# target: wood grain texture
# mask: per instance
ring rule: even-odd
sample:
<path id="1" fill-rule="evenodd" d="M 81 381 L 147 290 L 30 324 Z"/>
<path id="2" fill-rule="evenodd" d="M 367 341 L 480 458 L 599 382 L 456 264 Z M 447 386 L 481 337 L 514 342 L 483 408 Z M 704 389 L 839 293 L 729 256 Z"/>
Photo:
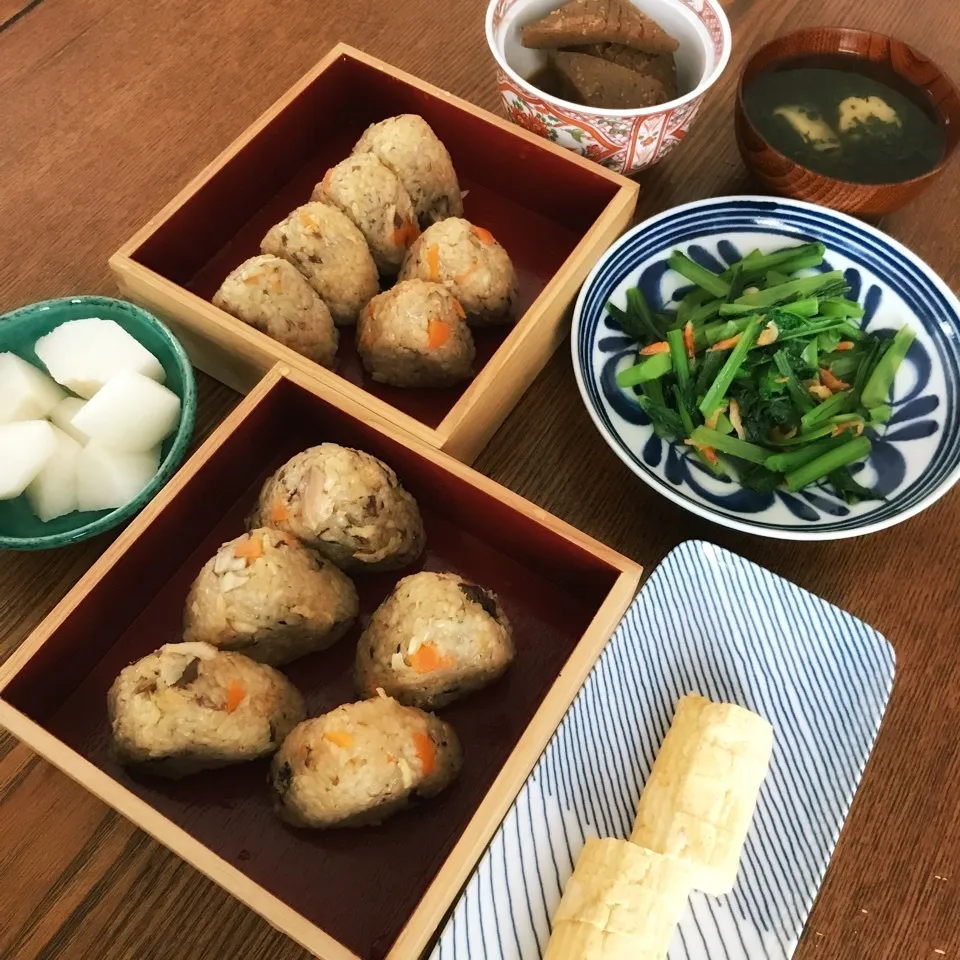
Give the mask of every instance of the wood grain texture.
<path id="1" fill-rule="evenodd" d="M 881 33 L 843 27 L 804 28 L 774 39 L 753 54 L 742 71 L 735 108 L 736 139 L 745 164 L 771 191 L 783 196 L 823 205 L 858 216 L 875 217 L 899 210 L 931 186 L 951 160 L 960 140 L 960 93 L 944 71 L 909 45 Z M 750 117 L 742 95 L 762 73 L 802 58 L 840 53 L 899 76 L 926 94 L 937 111 L 946 131 L 946 143 L 943 158 L 933 169 L 918 177 L 897 183 L 857 184 L 821 175 L 797 163 L 775 148 L 765 139 Z"/>
<path id="2" fill-rule="evenodd" d="M 0 264 L 0 309 L 70 292 L 111 291 L 107 257 L 335 42 L 342 39 L 487 108 L 496 109 L 493 68 L 483 40 L 483 0 L 445 1 L 232 0 L 229 5 L 192 0 L 44 0 L 0 33 L 0 218 L 4 226 Z M 727 532 L 675 507 L 638 481 L 601 441 L 580 401 L 563 345 L 479 459 L 476 467 L 651 569 L 676 542 L 699 535 L 737 551 L 860 616 L 886 634 L 897 650 L 897 681 L 881 734 L 796 960 L 937 960 L 960 953 L 960 601 L 956 573 L 960 559 L 960 490 L 908 523 L 865 540 L 801 544 L 771 542 Z M 304 951 L 7 736 L 0 746 L 0 957 L 28 960 L 198 960 L 210 957 L 305 960 Z M 921 50 L 955 77 L 960 76 L 960 21 L 951 0 L 909 4 L 884 0 L 733 0 L 725 5 L 734 27 L 734 57 L 682 148 L 642 176 L 641 217 L 698 197 L 755 190 L 738 157 L 733 130 L 733 90 L 749 51 L 782 31 L 838 22 L 892 34 Z M 42 556 L 0 554 L 0 655 L 6 658 L 106 547 L 107 538 Z M 960 206 L 960 167 L 954 163 L 932 189 L 881 226 L 930 262 L 954 289 L 960 288 L 960 242 L 953 219 Z M 207 429 L 236 403 L 237 395 L 201 376 L 200 428 Z"/>

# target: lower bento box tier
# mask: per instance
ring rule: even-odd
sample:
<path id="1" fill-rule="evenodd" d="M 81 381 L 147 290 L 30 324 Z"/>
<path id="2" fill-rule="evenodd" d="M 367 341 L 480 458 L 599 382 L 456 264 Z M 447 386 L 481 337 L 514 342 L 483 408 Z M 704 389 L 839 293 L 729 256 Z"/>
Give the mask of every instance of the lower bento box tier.
<path id="1" fill-rule="evenodd" d="M 381 418 L 303 373 L 276 367 L 247 397 L 6 665 L 0 691 L 0 719 L 12 732 L 326 960 L 377 957 L 406 960 L 423 950 L 635 592 L 640 568 L 444 454 L 416 441 Z M 391 467 L 422 513 L 426 549 L 400 570 L 351 572 L 360 612 L 346 633 L 329 645 L 278 667 L 303 696 L 308 719 L 360 698 L 355 679 L 358 640 L 377 608 L 403 578 L 422 570 L 451 573 L 490 592 L 476 595 L 509 623 L 516 654 L 505 670 L 489 684 L 437 709 L 437 716 L 455 731 L 464 752 L 461 776 L 435 796 L 415 802 L 378 826 L 313 830 L 294 827 L 277 817 L 267 780 L 269 757 L 168 781 L 119 765 L 111 752 L 106 694 L 123 667 L 182 637 L 185 604 L 191 584 L 220 546 L 240 536 L 265 480 L 299 452 L 326 442 L 365 451 Z"/>
<path id="2" fill-rule="evenodd" d="M 437 447 L 469 463 L 479 452 L 567 333 L 567 309 L 593 263 L 630 222 L 640 188 L 634 183 L 358 51 L 340 45 L 271 108 L 110 260 L 123 294 L 163 316 L 183 340 L 197 367 L 244 393 L 277 361 L 301 368 Z M 261 243 L 274 227 L 319 194 L 327 171 L 348 159 L 370 125 L 413 114 L 423 119 L 449 153 L 463 197 L 463 218 L 505 250 L 517 280 L 504 294 L 511 321 L 479 314 L 476 304 L 464 303 L 476 348 L 471 370 L 453 386 L 401 387 L 379 381 L 362 363 L 353 326 L 341 326 L 333 370 L 324 369 L 329 356 L 321 351 L 317 363 L 289 347 L 303 348 L 298 339 L 281 336 L 287 346 L 211 303 L 228 274 L 261 252 Z M 380 277 L 380 290 L 388 290 L 395 281 L 389 274 Z M 432 274 L 423 264 L 401 276 Z M 278 324 L 259 324 L 276 335 Z M 465 281 L 460 286 L 464 296 L 473 287 Z"/>

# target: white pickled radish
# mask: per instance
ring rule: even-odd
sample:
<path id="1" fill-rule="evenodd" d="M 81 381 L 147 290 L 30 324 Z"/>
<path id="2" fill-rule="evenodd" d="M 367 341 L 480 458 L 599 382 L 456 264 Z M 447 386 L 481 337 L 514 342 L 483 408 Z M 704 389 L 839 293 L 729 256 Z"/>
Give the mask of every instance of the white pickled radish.
<path id="1" fill-rule="evenodd" d="M 57 445 L 54 429 L 46 420 L 28 420 L 0 425 L 0 500 L 11 499 L 19 496 L 38 475 L 46 463 L 53 456 Z"/>
<path id="2" fill-rule="evenodd" d="M 77 460 L 84 447 L 71 436 L 54 426 L 56 449 L 34 480 L 26 487 L 25 496 L 33 512 L 43 523 L 77 510 L 78 503 L 77 480 Z"/>
<path id="3" fill-rule="evenodd" d="M 160 454 L 159 448 L 143 453 L 127 453 L 113 450 L 92 439 L 82 450 L 77 460 L 78 508 L 82 511 L 113 509 L 124 505 L 136 497 L 155 475 L 159 466 Z"/>
<path id="4" fill-rule="evenodd" d="M 28 362 L 13 353 L 0 353 L 0 424 L 14 421 L 43 419 L 64 397 L 64 392 L 51 378 Z"/>
<path id="5" fill-rule="evenodd" d="M 49 420 L 58 428 L 66 433 L 81 444 L 85 444 L 90 438 L 84 433 L 73 425 L 73 418 L 88 402 L 75 397 L 66 397 L 53 408 L 48 415 Z"/>
<path id="6" fill-rule="evenodd" d="M 158 382 L 163 382 L 165 375 L 161 364 L 146 348 L 114 321 L 100 318 L 85 318 L 65 322 L 37 341 L 34 347 L 36 354 L 45 365 L 54 379 L 82 397 L 89 399 L 113 377 L 124 372 L 136 372 Z"/>
<path id="7" fill-rule="evenodd" d="M 122 373 L 111 379 L 73 418 L 73 426 L 89 437 L 115 450 L 127 452 L 144 452 L 156 446 L 176 428 L 180 415 L 180 400 L 171 390 L 137 373 Z"/>

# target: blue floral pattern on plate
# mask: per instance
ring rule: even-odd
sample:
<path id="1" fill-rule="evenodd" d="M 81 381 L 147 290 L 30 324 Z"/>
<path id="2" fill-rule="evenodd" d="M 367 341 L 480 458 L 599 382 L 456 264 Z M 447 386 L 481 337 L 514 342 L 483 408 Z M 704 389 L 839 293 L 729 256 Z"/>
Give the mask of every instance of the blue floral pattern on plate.
<path id="1" fill-rule="evenodd" d="M 730 526 L 774 536 L 816 539 L 851 535 L 886 526 L 917 512 L 947 490 L 960 473 L 960 427 L 956 394 L 960 372 L 960 304 L 930 268 L 884 234 L 840 214 L 806 204 L 757 198 L 719 198 L 677 208 L 638 226 L 610 250 L 585 283 L 576 307 L 572 347 L 577 379 L 591 415 L 614 450 L 639 475 L 678 503 Z M 793 495 L 783 490 L 761 494 L 706 471 L 686 447 L 659 439 L 632 391 L 617 387 L 616 372 L 634 362 L 635 346 L 609 318 L 604 305 L 610 300 L 624 307 L 628 287 L 638 285 L 655 310 L 671 309 L 691 287 L 666 264 L 669 253 L 678 247 L 706 268 L 719 272 L 754 248 L 764 252 L 814 239 L 825 242 L 828 253 L 821 270 L 843 269 L 852 296 L 865 304 L 864 327 L 881 335 L 890 335 L 906 321 L 919 333 L 898 375 L 891 402 L 893 413 L 887 424 L 869 431 L 874 446 L 869 459 L 856 467 L 859 482 L 878 488 L 887 499 L 848 506 L 823 485 Z"/>

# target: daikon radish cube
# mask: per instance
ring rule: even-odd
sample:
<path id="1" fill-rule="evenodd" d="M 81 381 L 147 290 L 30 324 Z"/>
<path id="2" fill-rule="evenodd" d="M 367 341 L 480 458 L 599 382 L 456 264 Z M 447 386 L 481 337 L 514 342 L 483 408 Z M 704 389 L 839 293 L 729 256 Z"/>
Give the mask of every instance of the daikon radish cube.
<path id="1" fill-rule="evenodd" d="M 0 353 L 0 423 L 22 420 L 34 420 L 44 418 L 55 405 L 65 396 L 64 392 L 51 378 L 28 362 L 13 353 Z"/>
<path id="2" fill-rule="evenodd" d="M 0 425 L 0 500 L 11 499 L 19 496 L 36 477 L 54 453 L 57 445 L 53 427 L 46 420 L 27 420 Z"/>
<path id="3" fill-rule="evenodd" d="M 53 426 L 56 443 L 55 453 L 46 462 L 36 477 L 26 488 L 25 496 L 33 512 L 41 521 L 45 522 L 75 511 L 78 505 L 77 482 L 77 461 L 83 446 L 61 429 Z"/>
<path id="4" fill-rule="evenodd" d="M 58 428 L 66 433 L 81 444 L 85 444 L 90 438 L 84 433 L 73 425 L 73 417 L 85 406 L 86 401 L 73 397 L 66 397 L 52 409 L 48 415 L 49 420 Z"/>
<path id="5" fill-rule="evenodd" d="M 82 397 L 90 398 L 111 378 L 122 372 L 137 372 L 158 382 L 163 382 L 165 376 L 161 364 L 147 349 L 113 320 L 94 318 L 86 318 L 65 322 L 37 341 L 34 347 L 36 354 L 45 365 L 54 379 Z"/>
<path id="6" fill-rule="evenodd" d="M 81 511 L 113 509 L 124 505 L 137 496 L 156 474 L 160 458 L 159 448 L 143 453 L 131 453 L 112 450 L 97 441 L 91 440 L 81 451 L 77 459 L 78 506 Z"/>
<path id="7" fill-rule="evenodd" d="M 84 406 L 73 418 L 73 426 L 91 439 L 115 450 L 126 452 L 144 452 L 156 446 L 177 427 L 180 415 L 180 400 L 171 390 L 138 373 L 126 372 L 115 375 Z"/>

